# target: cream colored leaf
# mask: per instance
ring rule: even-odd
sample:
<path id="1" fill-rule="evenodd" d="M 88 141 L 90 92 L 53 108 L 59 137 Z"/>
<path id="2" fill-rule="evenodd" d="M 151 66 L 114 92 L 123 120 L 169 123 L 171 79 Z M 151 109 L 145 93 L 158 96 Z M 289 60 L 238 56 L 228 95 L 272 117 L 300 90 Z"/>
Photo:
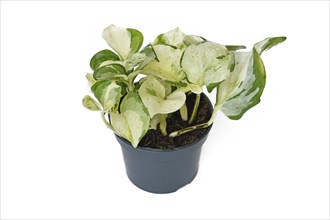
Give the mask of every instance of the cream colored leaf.
<path id="1" fill-rule="evenodd" d="M 185 78 L 185 75 L 182 70 L 180 66 L 180 60 L 182 55 L 182 51 L 178 49 L 175 49 L 170 46 L 164 45 L 155 45 L 153 48 L 157 58 L 151 61 L 142 68 L 142 73 L 149 75 L 154 75 L 162 79 L 175 82 L 179 82 Z"/>
<path id="2" fill-rule="evenodd" d="M 182 62 L 181 63 L 183 71 L 186 73 L 188 81 L 195 84 L 200 86 L 207 85 L 213 83 L 220 82 L 226 78 L 230 73 L 230 66 L 231 56 L 226 48 L 222 45 L 210 42 L 205 42 L 203 43 L 190 45 L 186 50 L 182 58 Z"/>
<path id="3" fill-rule="evenodd" d="M 139 90 L 140 96 L 145 106 L 147 107 L 150 117 L 152 117 L 157 114 L 166 114 L 174 112 L 180 109 L 185 102 L 186 96 L 184 92 L 180 91 L 175 91 L 170 94 L 166 97 L 165 89 L 164 85 L 158 80 L 154 77 L 150 76 L 144 81 Z"/>

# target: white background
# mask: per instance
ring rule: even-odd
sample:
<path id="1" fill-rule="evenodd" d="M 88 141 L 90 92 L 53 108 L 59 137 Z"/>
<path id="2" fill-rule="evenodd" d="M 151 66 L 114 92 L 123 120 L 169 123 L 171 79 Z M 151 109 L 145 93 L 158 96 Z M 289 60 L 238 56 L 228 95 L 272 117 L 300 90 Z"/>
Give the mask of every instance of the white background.
<path id="1" fill-rule="evenodd" d="M 216 219 L 329 219 L 329 2 L 206 2 L 202 1 L 188 2 L 87 2 L 6 2 L 1 2 L 1 219 L 48 219 L 99 219 L 155 219 L 159 218 Z M 132 185 L 126 176 L 120 148 L 113 135 L 105 126 L 97 113 L 91 112 L 82 107 L 81 99 L 89 92 L 85 75 L 89 70 L 89 60 L 94 53 L 108 47 L 101 35 L 103 29 L 112 23 L 119 26 L 136 28 L 145 35 L 145 46 L 158 35 L 178 26 L 184 33 L 201 35 L 210 40 L 225 44 L 244 44 L 250 48 L 256 42 L 270 36 L 288 36 L 287 41 L 264 53 L 263 57 L 267 72 L 267 84 L 260 104 L 248 112 L 238 121 L 231 121 L 220 113 L 204 146 L 198 175 L 193 183 L 172 194 L 160 195 L 145 192 Z"/>

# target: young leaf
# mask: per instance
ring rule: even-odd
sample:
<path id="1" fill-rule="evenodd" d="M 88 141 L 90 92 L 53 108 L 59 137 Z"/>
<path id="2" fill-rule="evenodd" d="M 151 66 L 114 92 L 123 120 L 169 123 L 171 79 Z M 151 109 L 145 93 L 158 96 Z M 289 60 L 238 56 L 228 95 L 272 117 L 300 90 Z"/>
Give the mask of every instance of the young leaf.
<path id="1" fill-rule="evenodd" d="M 154 77 L 150 76 L 144 81 L 139 90 L 139 94 L 144 104 L 147 108 L 151 118 L 157 114 L 166 114 L 174 112 L 180 109 L 185 102 L 186 98 L 185 93 L 180 91 L 175 91 L 170 94 L 166 97 L 166 91 L 164 85 L 160 82 Z"/>
<path id="2" fill-rule="evenodd" d="M 182 55 L 182 51 L 178 49 L 175 49 L 170 46 L 162 45 L 157 45 L 153 47 L 153 48 L 156 55 L 156 58 L 152 60 L 142 68 L 142 73 L 154 75 L 162 79 L 175 82 L 179 82 L 185 78 L 185 74 L 183 73 L 181 68 L 180 65 L 180 59 Z"/>
<path id="3" fill-rule="evenodd" d="M 182 57 L 181 65 L 183 70 L 186 74 L 189 82 L 196 84 L 200 86 L 207 85 L 214 83 L 220 82 L 226 78 L 230 73 L 230 62 L 232 58 L 232 54 L 222 45 L 210 42 L 205 42 L 198 44 L 194 45 L 190 45 L 186 50 Z"/>
<path id="4" fill-rule="evenodd" d="M 82 102 L 84 106 L 85 107 L 90 110 L 95 111 L 100 111 L 101 109 L 100 105 L 91 97 L 88 95 L 87 95 L 83 98 Z"/>
<path id="5" fill-rule="evenodd" d="M 114 80 L 114 79 L 126 77 L 126 71 L 124 67 L 122 65 L 118 64 L 111 64 L 109 65 L 100 67 L 94 71 L 93 76 L 96 80 Z"/>
<path id="6" fill-rule="evenodd" d="M 111 112 L 114 107 L 118 105 L 121 97 L 121 86 L 117 85 L 116 83 L 109 80 L 101 80 L 103 81 L 99 81 L 93 85 L 91 89 L 95 96 L 103 106 L 103 110 L 107 112 Z"/>
<path id="7" fill-rule="evenodd" d="M 90 66 L 92 70 L 95 70 L 100 67 L 101 64 L 105 61 L 118 61 L 119 59 L 118 55 L 111 51 L 106 49 L 98 52 L 93 56 L 90 62 Z"/>
<path id="8" fill-rule="evenodd" d="M 110 112 L 112 124 L 114 128 L 119 135 L 131 142 L 134 147 L 137 147 L 138 144 L 147 131 L 148 131 L 150 118 L 141 100 L 137 94 L 132 92 L 126 95 L 122 102 L 121 107 L 121 113 Z"/>
<path id="9" fill-rule="evenodd" d="M 95 82 L 96 84 L 96 81 L 93 76 L 93 74 L 89 73 L 88 74 L 87 72 L 86 77 L 88 81 L 90 86 L 92 86 Z"/>
<path id="10" fill-rule="evenodd" d="M 153 45 L 170 45 L 174 47 L 179 49 L 183 49 L 185 46 L 184 42 L 183 42 L 185 35 L 179 28 L 176 28 L 164 34 L 161 34 L 154 40 Z"/>
<path id="11" fill-rule="evenodd" d="M 204 42 L 207 41 L 203 38 L 199 36 L 191 35 L 186 35 L 183 40 L 185 45 L 188 46 L 195 44 L 202 43 L 200 42 Z"/>
<path id="12" fill-rule="evenodd" d="M 259 42 L 254 45 L 254 47 L 258 53 L 260 55 L 261 55 L 263 51 L 267 50 L 280 43 L 281 43 L 286 40 L 286 37 L 273 37 L 271 38 L 267 38 L 262 41 Z"/>
<path id="13" fill-rule="evenodd" d="M 119 54 L 122 59 L 122 60 L 126 60 L 139 50 L 143 42 L 143 35 L 138 30 L 127 28 L 129 29 L 119 27 L 112 25 L 110 25 L 110 26 L 103 30 L 103 37 L 109 45 L 111 47 Z"/>

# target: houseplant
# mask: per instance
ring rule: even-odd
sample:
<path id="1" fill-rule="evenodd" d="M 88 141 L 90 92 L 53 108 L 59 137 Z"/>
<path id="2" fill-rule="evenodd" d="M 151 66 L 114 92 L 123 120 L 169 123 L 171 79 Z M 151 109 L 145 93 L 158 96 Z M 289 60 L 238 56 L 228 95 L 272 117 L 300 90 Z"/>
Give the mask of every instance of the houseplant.
<path id="1" fill-rule="evenodd" d="M 265 86 L 266 78 L 264 65 L 260 56 L 262 52 L 284 41 L 287 37 L 279 37 L 267 38 L 255 44 L 251 51 L 241 51 L 246 46 L 223 45 L 209 41 L 199 36 L 183 34 L 178 28 L 160 35 L 151 43 L 142 48 L 143 36 L 138 30 L 111 25 L 103 30 L 103 37 L 113 50 L 106 49 L 98 52 L 91 58 L 90 65 L 93 72 L 86 75 L 92 92 L 96 99 L 88 95 L 83 98 L 83 105 L 90 110 L 99 111 L 104 122 L 116 135 L 117 139 L 122 147 L 127 174 L 133 183 L 144 190 L 157 193 L 165 193 L 172 192 L 192 181 L 197 173 L 201 148 L 219 110 L 231 119 L 240 119 L 245 112 L 260 102 L 260 98 Z M 203 92 L 204 87 L 209 93 L 216 90 L 216 101 L 212 107 L 207 97 Z"/>

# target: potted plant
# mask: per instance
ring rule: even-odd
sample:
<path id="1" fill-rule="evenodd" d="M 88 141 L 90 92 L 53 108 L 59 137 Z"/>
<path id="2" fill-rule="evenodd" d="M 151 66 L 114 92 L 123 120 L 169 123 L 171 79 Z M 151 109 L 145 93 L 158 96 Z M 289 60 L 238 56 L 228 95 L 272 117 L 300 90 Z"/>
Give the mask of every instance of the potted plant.
<path id="1" fill-rule="evenodd" d="M 173 192 L 192 181 L 197 173 L 201 148 L 219 110 L 231 119 L 240 119 L 245 112 L 260 102 L 266 79 L 264 64 L 260 56 L 262 52 L 284 41 L 287 37 L 279 37 L 267 38 L 255 44 L 251 51 L 241 51 L 246 46 L 223 45 L 209 41 L 202 37 L 185 34 L 178 28 L 157 36 L 155 40 L 141 49 L 143 42 L 143 36 L 141 32 L 135 29 L 118 27 L 113 24 L 103 30 L 103 37 L 113 50 L 106 49 L 98 52 L 91 58 L 90 65 L 93 72 L 86 75 L 95 99 L 88 95 L 83 98 L 83 105 L 90 110 L 99 111 L 104 122 L 115 134 L 121 146 L 128 177 L 137 186 L 147 191 L 157 193 L 166 193 Z M 205 87 L 208 92 L 216 91 L 216 101 L 213 106 L 204 93 Z"/>

